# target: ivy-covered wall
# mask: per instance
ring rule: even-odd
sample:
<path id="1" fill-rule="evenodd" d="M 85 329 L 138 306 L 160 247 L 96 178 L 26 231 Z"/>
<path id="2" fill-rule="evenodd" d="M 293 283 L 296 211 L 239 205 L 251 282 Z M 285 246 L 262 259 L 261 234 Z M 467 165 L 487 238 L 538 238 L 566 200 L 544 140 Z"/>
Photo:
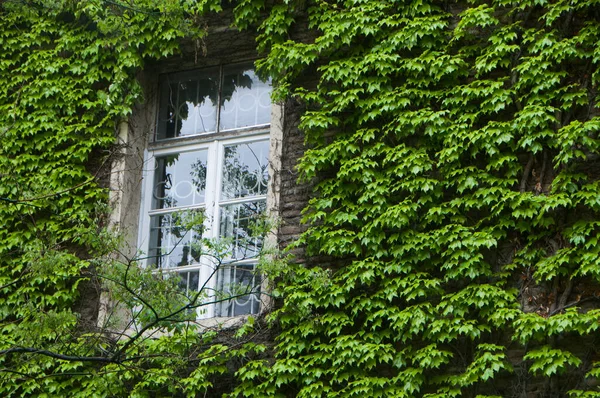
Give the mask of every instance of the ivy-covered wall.
<path id="1" fill-rule="evenodd" d="M 194 375 L 191 363 L 197 368 L 201 358 L 195 348 L 210 341 L 210 337 L 182 328 L 169 335 L 149 340 L 145 336 L 134 339 L 113 334 L 113 329 L 96 327 L 96 315 L 87 310 L 98 305 L 88 298 L 91 291 L 98 298 L 99 280 L 105 286 L 110 280 L 126 281 L 139 290 L 142 283 L 119 273 L 119 263 L 114 261 L 120 249 L 118 240 L 107 228 L 110 213 L 108 185 L 111 178 L 111 166 L 120 155 L 116 140 L 119 125 L 130 117 L 133 106 L 144 101 L 136 76 L 149 61 L 176 54 L 182 39 L 201 40 L 206 30 L 199 17 L 219 4 L 198 3 L 180 4 L 158 1 L 138 1 L 134 4 L 109 1 L 8 1 L 0 1 L 0 395 L 4 397 L 44 396 L 146 396 L 157 393 L 172 396 L 207 389 L 202 382 L 210 374 L 226 371 L 211 359 L 221 360 L 222 344 L 203 349 L 206 366 Z"/>
<path id="2" fill-rule="evenodd" d="M 238 391 L 253 391 L 254 396 L 333 396 L 521 397 L 598 396 L 597 383 L 598 293 L 599 130 L 597 100 L 600 27 L 598 5 L 593 2 L 500 1 L 476 2 L 314 1 L 307 6 L 309 24 L 320 36 L 308 43 L 290 39 L 298 9 L 291 5 L 274 7 L 263 26 L 264 69 L 279 79 L 281 92 L 296 96 L 308 106 L 300 125 L 309 148 L 298 165 L 303 179 L 317 181 L 316 194 L 303 214 L 309 228 L 300 241 L 315 255 L 328 255 L 340 259 L 333 269 L 309 262 L 306 268 L 295 268 L 277 292 L 283 297 L 283 305 L 276 315 L 281 328 L 274 365 L 254 363 L 241 373 L 245 382 Z M 319 77 L 317 86 L 304 84 L 307 71 Z M 290 28 L 277 36 L 287 22 Z"/>
<path id="3" fill-rule="evenodd" d="M 276 96 L 301 111 L 299 129 L 284 125 L 284 170 L 292 176 L 299 171 L 302 185 L 293 186 L 286 177 L 286 190 L 311 198 L 303 214 L 306 229 L 295 249 L 304 262 L 267 267 L 280 308 L 268 316 L 270 330 L 261 321 L 226 339 L 179 325 L 158 339 L 113 340 L 102 331 L 84 329 L 74 309 L 79 285 L 109 260 L 114 238 L 105 232 L 107 193 L 103 186 L 118 123 L 128 117 L 135 103 L 143 101 L 135 77 L 148 60 L 159 60 L 177 53 L 179 42 L 198 43 L 220 3 L 149 1 L 46 2 L 6 0 L 0 3 L 0 223 L 0 392 L 4 395 L 97 396 L 219 396 L 225 389 L 231 396 L 324 397 L 598 397 L 599 265 L 600 156 L 597 96 L 600 55 L 600 7 L 595 1 L 374 1 L 370 0 L 269 2 L 249 0 L 233 3 L 236 27 L 258 32 L 257 49 L 265 56 L 258 64 L 277 84 Z M 299 198 L 294 205 L 282 204 L 281 238 L 297 236 Z M 299 149 L 300 132 L 306 145 L 297 169 L 291 169 Z"/>

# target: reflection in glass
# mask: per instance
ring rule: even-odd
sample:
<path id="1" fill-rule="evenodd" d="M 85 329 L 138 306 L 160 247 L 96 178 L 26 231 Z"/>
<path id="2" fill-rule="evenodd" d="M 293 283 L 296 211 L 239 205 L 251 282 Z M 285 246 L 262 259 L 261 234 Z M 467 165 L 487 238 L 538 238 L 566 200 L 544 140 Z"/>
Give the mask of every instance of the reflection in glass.
<path id="1" fill-rule="evenodd" d="M 185 152 L 156 158 L 156 170 L 154 174 L 154 184 L 152 205 L 152 209 L 161 209 L 202 204 L 205 200 L 207 160 L 207 150 L 200 150 L 192 152 Z"/>
<path id="2" fill-rule="evenodd" d="M 220 218 L 220 234 L 222 238 L 226 238 L 230 240 L 230 248 L 227 259 L 241 260 L 258 256 L 263 244 L 263 236 L 261 228 L 263 220 L 261 216 L 265 213 L 266 207 L 266 200 L 258 200 L 256 201 L 224 206 L 221 207 Z"/>
<path id="3" fill-rule="evenodd" d="M 218 277 L 218 289 L 221 293 L 223 298 L 231 297 L 231 299 L 224 301 L 217 306 L 217 316 L 228 317 L 249 314 L 255 314 L 259 312 L 260 308 L 260 301 L 259 297 L 260 291 L 260 276 L 256 273 L 252 264 L 242 264 L 244 265 L 226 266 L 220 269 Z"/>
<path id="4" fill-rule="evenodd" d="M 219 72 L 215 69 L 200 73 L 196 71 L 173 74 L 168 76 L 161 85 L 161 95 L 157 137 L 157 140 L 216 131 Z"/>
<path id="5" fill-rule="evenodd" d="M 258 141 L 260 142 L 247 143 L 228 146 L 224 149 L 223 175 L 221 199 L 225 200 L 249 196 L 264 195 L 267 193 L 268 180 L 268 161 L 269 141 Z"/>
<path id="6" fill-rule="evenodd" d="M 176 272 L 180 278 L 178 284 L 181 291 L 186 294 L 189 298 L 193 298 L 193 296 L 199 289 L 199 270 L 191 270 L 193 271 L 180 272 Z"/>
<path id="7" fill-rule="evenodd" d="M 222 163 L 214 162 L 208 165 L 208 149 L 203 149 L 156 156 L 155 170 L 151 181 L 152 193 L 150 217 L 149 262 L 153 266 L 168 269 L 166 273 L 174 277 L 183 293 L 189 298 L 203 286 L 213 250 L 219 252 L 218 264 L 229 263 L 218 269 L 216 282 L 211 282 L 211 297 L 203 296 L 200 300 L 225 300 L 215 306 L 217 316 L 233 316 L 258 313 L 260 309 L 260 276 L 256 273 L 252 264 L 233 264 L 234 261 L 255 262 L 263 245 L 261 225 L 266 208 L 269 140 L 225 146 L 218 136 L 213 143 L 207 144 L 215 154 L 224 154 Z M 259 132 L 269 124 L 271 113 L 271 81 L 260 81 L 251 65 L 238 65 L 177 73 L 166 75 L 161 81 L 156 141 L 250 127 Z M 185 216 L 206 209 L 216 217 L 193 223 Z M 208 235 L 219 234 L 219 243 L 201 239 L 204 225 L 210 228 Z M 179 148 L 191 149 L 184 140 L 177 142 Z M 211 204 L 206 203 L 206 191 L 212 194 Z M 207 182 L 206 177 L 210 167 L 211 180 Z"/>
<path id="8" fill-rule="evenodd" d="M 220 123 L 219 130 L 223 130 L 265 125 L 270 122 L 271 104 L 270 96 L 271 92 L 271 80 L 262 81 L 258 78 L 251 65 L 224 67 L 223 79 L 219 82 L 219 72 L 217 68 L 184 72 L 167 75 L 161 82 L 158 126 L 156 139 L 159 140 L 213 132 L 217 131 L 217 110 L 220 104 Z"/>
<path id="9" fill-rule="evenodd" d="M 183 223 L 183 213 L 179 212 L 174 212 L 164 215 L 151 216 L 150 231 L 149 262 L 159 268 L 174 268 L 198 262 L 200 257 L 199 248 L 202 235 L 202 228 L 195 228 L 188 230 L 181 226 Z"/>
<path id="10" fill-rule="evenodd" d="M 252 68 L 247 66 L 243 68 L 238 67 L 225 68 L 223 81 L 222 96 L 222 105 L 220 119 L 220 129 L 222 130 L 262 125 L 270 123 L 271 102 L 270 98 L 271 90 L 271 84 L 270 80 L 262 81 L 258 78 Z"/>

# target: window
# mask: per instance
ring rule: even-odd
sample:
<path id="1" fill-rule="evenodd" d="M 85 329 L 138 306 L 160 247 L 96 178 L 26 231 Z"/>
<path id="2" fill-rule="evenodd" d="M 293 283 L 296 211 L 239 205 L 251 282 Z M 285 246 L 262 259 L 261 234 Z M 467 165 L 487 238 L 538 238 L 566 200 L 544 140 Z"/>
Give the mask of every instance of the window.
<path id="1" fill-rule="evenodd" d="M 268 177 L 271 82 L 259 80 L 250 65 L 236 65 L 166 75 L 161 77 L 157 127 L 154 139 L 148 147 L 141 219 L 140 245 L 147 254 L 146 264 L 178 278 L 181 289 L 192 294 L 199 291 L 208 292 L 204 300 L 215 304 L 203 306 L 198 316 L 203 318 L 257 313 L 260 309 L 260 277 L 255 271 L 255 265 L 264 241 L 256 228 L 266 211 Z M 203 213 L 204 223 L 193 222 Z"/>

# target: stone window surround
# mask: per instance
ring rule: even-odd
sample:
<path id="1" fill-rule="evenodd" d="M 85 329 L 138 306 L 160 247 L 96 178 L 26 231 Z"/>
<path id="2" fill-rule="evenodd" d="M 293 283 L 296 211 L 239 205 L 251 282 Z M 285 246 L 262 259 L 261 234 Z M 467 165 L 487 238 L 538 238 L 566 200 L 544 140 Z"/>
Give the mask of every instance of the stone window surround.
<path id="1" fill-rule="evenodd" d="M 158 110 L 159 74 L 201 69 L 205 65 L 195 65 L 184 69 L 174 70 L 150 70 L 140 74 L 139 79 L 144 92 L 145 102 L 136 106 L 129 120 L 121 122 L 118 126 L 116 143 L 117 155 L 111 170 L 109 202 L 111 206 L 110 227 L 122 236 L 123 245 L 119 256 L 125 259 L 135 258 L 139 251 L 139 238 L 140 212 L 142 205 L 143 178 L 147 148 L 156 131 L 156 117 Z M 269 131 L 269 185 L 267 195 L 267 214 L 274 224 L 273 231 L 265 238 L 265 247 L 277 247 L 277 224 L 280 208 L 280 181 L 284 112 L 283 104 L 272 103 L 271 108 L 271 121 Z M 209 327 L 220 326 L 235 326 L 244 320 L 247 315 L 230 318 L 208 318 L 198 322 L 203 326 Z M 113 310 L 109 292 L 101 299 L 99 321 L 100 325 Z M 222 139 L 248 134 L 246 131 L 228 132 L 204 134 L 202 140 L 214 140 L 216 135 Z M 177 138 L 177 143 L 169 142 L 158 144 L 162 147 L 177 145 L 186 140 L 194 140 L 198 141 L 198 137 Z M 268 296 L 263 294 L 261 298 L 262 303 L 261 312 L 268 311 L 270 304 Z M 267 281 L 263 278 L 261 291 L 267 291 Z M 251 61 L 253 60 L 236 59 L 234 63 Z"/>

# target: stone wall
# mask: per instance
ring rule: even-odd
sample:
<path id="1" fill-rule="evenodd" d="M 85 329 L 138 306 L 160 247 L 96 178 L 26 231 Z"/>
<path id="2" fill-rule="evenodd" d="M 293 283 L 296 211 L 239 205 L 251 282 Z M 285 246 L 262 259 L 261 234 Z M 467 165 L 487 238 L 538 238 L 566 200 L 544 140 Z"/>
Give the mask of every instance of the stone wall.
<path id="1" fill-rule="evenodd" d="M 280 207 L 278 236 L 280 248 L 284 249 L 299 238 L 301 233 L 306 230 L 306 226 L 301 224 L 302 211 L 306 206 L 312 192 L 312 185 L 308 183 L 299 183 L 298 178 L 297 164 L 305 149 L 304 142 L 304 136 L 298 127 L 300 117 L 303 111 L 304 107 L 294 100 L 289 100 L 285 105 L 285 116 L 283 130 L 283 144 L 280 177 Z M 304 261 L 305 254 L 303 248 L 294 248 L 289 251 L 293 261 L 300 262 Z"/>

